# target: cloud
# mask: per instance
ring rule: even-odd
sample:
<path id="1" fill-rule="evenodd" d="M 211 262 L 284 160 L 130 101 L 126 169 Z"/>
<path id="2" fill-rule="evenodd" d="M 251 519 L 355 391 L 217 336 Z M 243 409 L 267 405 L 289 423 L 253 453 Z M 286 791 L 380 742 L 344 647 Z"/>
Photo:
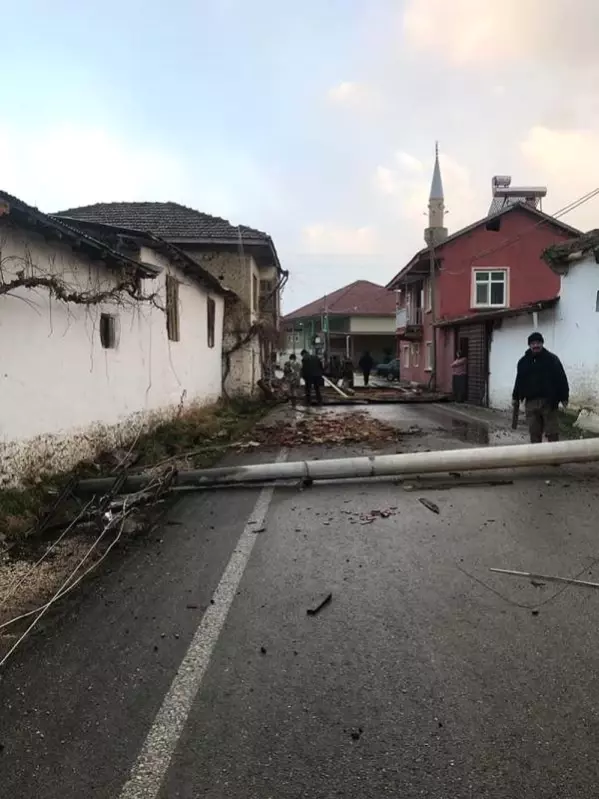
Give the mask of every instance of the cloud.
<path id="1" fill-rule="evenodd" d="M 396 215 L 414 231 L 421 239 L 427 223 L 426 217 L 433 165 L 432 158 L 425 163 L 409 153 L 399 152 L 394 155 L 390 165 L 380 165 L 376 168 L 373 181 L 375 189 L 390 199 L 394 206 Z M 487 208 L 483 199 L 475 189 L 469 170 L 447 154 L 440 153 L 440 164 L 448 213 L 445 223 L 454 231 L 485 215 Z"/>
<path id="2" fill-rule="evenodd" d="M 599 24 L 599 8 L 594 0 L 575 0 L 574 5 L 558 0 L 504 0 L 500 3 L 480 0 L 408 0 L 402 19 L 403 32 L 406 40 L 414 49 L 436 53 L 457 65 L 484 64 L 500 68 L 513 61 L 537 61 L 541 59 L 551 65 L 564 65 L 579 66 L 591 63 L 599 64 L 599 52 L 594 41 Z"/>
<path id="3" fill-rule="evenodd" d="M 344 81 L 329 89 L 328 94 L 328 99 L 333 105 L 354 110 L 365 111 L 373 111 L 381 109 L 383 102 L 382 95 L 378 88 L 363 82 L 358 82 Z"/>
<path id="4" fill-rule="evenodd" d="M 599 162 L 596 155 L 599 150 L 599 132 L 588 129 L 573 129 L 559 130 L 541 126 L 534 126 L 528 132 L 525 139 L 520 142 L 520 148 L 528 173 L 534 181 L 548 186 L 548 194 L 545 203 L 547 210 L 555 212 L 599 186 Z M 599 227 L 599 199 L 592 199 L 562 218 L 567 222 L 583 229 Z"/>
<path id="5" fill-rule="evenodd" d="M 306 226 L 303 230 L 303 245 L 306 252 L 313 254 L 350 255 L 369 255 L 377 252 L 379 247 L 379 238 L 375 229 L 371 225 L 357 228 L 345 227 L 319 223 Z"/>
<path id="6" fill-rule="evenodd" d="M 182 163 L 170 153 L 123 139 L 102 128 L 75 124 L 65 124 L 25 134 L 8 129 L 0 130 L 0 170 L 3 188 L 28 202 L 48 211 L 81 204 L 112 200 L 170 199 L 180 193 L 186 182 L 185 173 Z"/>

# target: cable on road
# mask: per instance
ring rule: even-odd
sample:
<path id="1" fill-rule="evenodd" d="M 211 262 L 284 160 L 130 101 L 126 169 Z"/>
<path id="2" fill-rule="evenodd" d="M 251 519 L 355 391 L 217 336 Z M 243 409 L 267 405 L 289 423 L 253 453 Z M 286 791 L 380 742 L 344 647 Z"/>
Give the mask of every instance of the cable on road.
<path id="1" fill-rule="evenodd" d="M 14 580 L 9 587 L 5 595 L 0 600 L 0 609 L 6 602 L 31 574 L 54 550 L 58 545 L 80 520 L 90 508 L 94 501 L 93 497 L 81 510 L 78 514 L 62 532 L 59 536 L 45 551 L 42 555 L 21 577 Z"/>
<path id="2" fill-rule="evenodd" d="M 38 613 L 34 620 L 13 645 L 0 661 L 1 668 L 9 658 L 31 632 L 45 614 L 57 601 L 68 593 L 75 587 L 92 571 L 100 565 L 121 537 L 126 519 L 128 514 L 124 511 L 124 516 L 120 519 L 121 523 L 117 534 L 100 558 L 95 562 L 75 580 L 71 582 L 79 570 L 97 547 L 108 532 L 115 526 L 113 520 L 109 521 L 79 562 L 50 600 L 43 606 L 0 625 L 0 630 L 18 621 Z"/>
<path id="3" fill-rule="evenodd" d="M 505 595 L 483 580 L 475 575 L 469 572 L 460 565 L 456 563 L 457 569 L 472 580 L 486 589 L 511 606 L 529 610 L 536 610 L 548 604 L 556 599 L 568 589 L 574 587 L 569 584 L 565 584 L 550 596 L 538 603 L 532 604 L 521 603 Z M 584 566 L 580 571 L 573 575 L 572 579 L 578 579 L 586 572 L 593 569 L 599 562 L 599 556 L 592 559 L 590 563 Z"/>

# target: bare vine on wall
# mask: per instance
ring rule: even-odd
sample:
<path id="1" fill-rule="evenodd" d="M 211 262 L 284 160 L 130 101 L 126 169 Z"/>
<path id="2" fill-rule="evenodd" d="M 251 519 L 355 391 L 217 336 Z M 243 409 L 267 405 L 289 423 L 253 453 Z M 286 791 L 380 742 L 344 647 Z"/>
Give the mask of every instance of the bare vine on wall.
<path id="1" fill-rule="evenodd" d="M 148 303 L 164 311 L 158 293 L 144 294 L 132 268 L 130 273 L 123 269 L 114 285 L 106 286 L 97 285 L 83 288 L 68 280 L 63 270 L 57 267 L 56 259 L 50 257 L 46 268 L 40 267 L 34 260 L 30 252 L 26 249 L 24 255 L 0 257 L 0 296 L 13 295 L 21 289 L 45 289 L 51 297 L 66 304 L 89 306 L 107 303 L 118 305 Z"/>

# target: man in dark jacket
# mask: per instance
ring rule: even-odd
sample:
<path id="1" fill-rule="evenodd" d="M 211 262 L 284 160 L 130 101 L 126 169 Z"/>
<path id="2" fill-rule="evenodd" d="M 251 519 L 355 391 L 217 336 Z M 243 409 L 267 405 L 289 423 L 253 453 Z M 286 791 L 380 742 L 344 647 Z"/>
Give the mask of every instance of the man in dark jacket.
<path id="1" fill-rule="evenodd" d="M 358 364 L 361 371 L 362 371 L 364 382 L 364 386 L 368 387 L 370 374 L 375 364 L 374 360 L 367 350 L 360 359 Z"/>
<path id="2" fill-rule="evenodd" d="M 301 374 L 305 384 L 305 398 L 307 406 L 311 404 L 311 393 L 313 387 L 317 404 L 322 404 L 321 386 L 323 382 L 323 366 L 318 356 L 309 354 L 305 349 L 301 351 L 302 363 Z"/>
<path id="3" fill-rule="evenodd" d="M 558 357 L 544 348 L 544 337 L 538 332 L 530 335 L 528 339 L 529 348 L 523 357 L 518 362 L 516 379 L 513 392 L 513 402 L 518 405 L 525 400 L 526 416 L 528 423 L 531 443 L 540 443 L 545 435 L 548 441 L 559 441 L 559 424 L 558 407 L 560 403 L 566 408 L 569 398 L 569 385 L 565 371 Z"/>

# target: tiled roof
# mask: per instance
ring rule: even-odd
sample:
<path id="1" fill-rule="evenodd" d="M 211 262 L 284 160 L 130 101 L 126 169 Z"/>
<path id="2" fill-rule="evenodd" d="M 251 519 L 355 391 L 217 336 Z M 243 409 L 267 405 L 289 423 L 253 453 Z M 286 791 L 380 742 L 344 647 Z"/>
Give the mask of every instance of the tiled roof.
<path id="1" fill-rule="evenodd" d="M 551 266 L 555 265 L 567 260 L 569 256 L 578 253 L 585 254 L 599 249 L 599 229 L 593 229 L 587 233 L 563 243 L 552 245 L 545 250 L 542 255 L 543 259 Z"/>
<path id="2" fill-rule="evenodd" d="M 375 316 L 395 315 L 396 301 L 394 293 L 383 286 L 364 280 L 358 280 L 328 295 L 322 297 L 300 308 L 284 317 L 282 322 L 309 317 L 319 316 L 325 313 L 329 315 L 358 316 L 356 315 Z"/>
<path id="3" fill-rule="evenodd" d="M 70 218 L 55 216 L 53 220 L 62 225 L 68 219 L 70 228 L 88 236 L 92 236 L 100 241 L 104 242 L 113 249 L 121 251 L 121 246 L 130 247 L 135 250 L 140 244 L 144 244 L 165 255 L 180 266 L 184 271 L 189 273 L 203 285 L 221 294 L 234 294 L 196 260 L 174 244 L 150 232 L 139 231 L 121 227 L 116 227 L 102 223 L 86 221 Z"/>
<path id="4" fill-rule="evenodd" d="M 174 202 L 111 202 L 73 208 L 58 212 L 52 216 L 77 219 L 82 221 L 97 222 L 144 232 L 151 232 L 160 237 L 169 240 L 215 240 L 237 242 L 241 236 L 247 242 L 270 244 L 270 237 L 264 232 L 245 226 L 235 226 L 224 219 L 215 217 Z"/>
<path id="5" fill-rule="evenodd" d="M 6 192 L 0 190 L 0 202 L 6 205 L 11 218 L 25 227 L 42 231 L 47 235 L 74 245 L 89 256 L 105 261 L 108 265 L 133 267 L 138 271 L 154 277 L 160 270 L 140 263 L 117 251 L 103 242 L 69 224 L 67 220 L 53 218 Z"/>

